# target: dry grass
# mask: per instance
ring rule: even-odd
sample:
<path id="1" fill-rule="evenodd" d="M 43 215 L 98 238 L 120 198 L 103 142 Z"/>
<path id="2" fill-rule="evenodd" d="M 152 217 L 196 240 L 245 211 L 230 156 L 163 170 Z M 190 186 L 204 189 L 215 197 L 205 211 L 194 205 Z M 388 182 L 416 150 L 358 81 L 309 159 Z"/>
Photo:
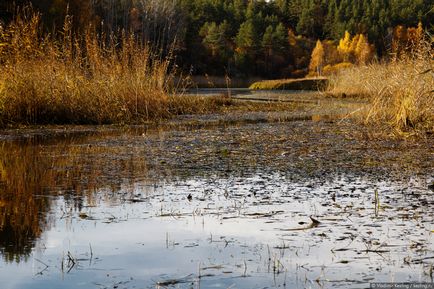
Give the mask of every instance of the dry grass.
<path id="1" fill-rule="evenodd" d="M 326 86 L 327 80 L 326 78 L 301 78 L 299 79 L 288 79 L 270 80 L 266 80 L 253 83 L 249 88 L 256 90 L 322 90 Z"/>
<path id="2" fill-rule="evenodd" d="M 365 123 L 386 126 L 399 133 L 423 131 L 434 132 L 434 62 L 432 46 L 432 41 L 424 41 L 419 43 L 413 54 L 401 59 L 386 63 L 375 63 L 368 66 L 353 67 L 343 71 L 330 78 L 329 90 L 331 94 L 367 97 L 371 102 L 369 109 L 363 112 L 362 117 Z"/>
<path id="3" fill-rule="evenodd" d="M 185 99 L 181 100 L 170 94 L 174 78 L 170 66 L 170 58 L 163 58 L 153 52 L 146 46 L 139 44 L 134 35 L 123 33 L 117 35 L 99 35 L 94 28 L 88 27 L 84 33 L 79 35 L 72 33 L 72 19 L 66 18 L 62 34 L 55 36 L 42 33 L 40 16 L 29 8 L 25 8 L 19 16 L 10 25 L 0 32 L 0 125 L 29 124 L 95 124 L 118 123 L 139 123 L 145 121 L 168 117 L 176 113 L 200 111 L 204 105 L 219 105 L 216 101 Z M 196 108 L 197 103 L 203 105 Z"/>

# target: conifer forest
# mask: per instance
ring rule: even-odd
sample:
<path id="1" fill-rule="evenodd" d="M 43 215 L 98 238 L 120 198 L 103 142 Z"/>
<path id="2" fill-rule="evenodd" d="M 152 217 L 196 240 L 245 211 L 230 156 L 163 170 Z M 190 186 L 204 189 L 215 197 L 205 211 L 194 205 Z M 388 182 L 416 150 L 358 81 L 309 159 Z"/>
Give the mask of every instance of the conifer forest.
<path id="1" fill-rule="evenodd" d="M 177 65 L 185 72 L 195 75 L 203 74 L 235 77 L 255 76 L 266 78 L 302 77 L 311 74 L 326 73 L 353 64 L 369 62 L 374 59 L 396 56 L 404 51 L 407 41 L 417 38 L 418 33 L 433 33 L 434 5 L 431 0 L 278 0 L 271 1 L 255 0 L 51 0 L 16 1 L 5 0 L 0 3 L 0 19 L 4 26 L 11 20 L 18 7 L 31 3 L 34 9 L 41 13 L 44 29 L 57 34 L 62 31 L 66 17 L 72 17 L 74 30 L 77 34 L 91 26 L 99 32 L 108 35 L 112 33 L 132 32 L 139 40 L 175 57 Z M 318 53 L 323 55 L 319 64 Z M 311 59 L 315 49 L 316 59 Z"/>

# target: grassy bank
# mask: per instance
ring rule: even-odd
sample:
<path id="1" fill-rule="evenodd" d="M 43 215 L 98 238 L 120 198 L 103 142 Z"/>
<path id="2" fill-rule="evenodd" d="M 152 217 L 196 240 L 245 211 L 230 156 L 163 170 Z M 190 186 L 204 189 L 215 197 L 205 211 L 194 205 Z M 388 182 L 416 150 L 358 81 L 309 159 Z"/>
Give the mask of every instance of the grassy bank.
<path id="1" fill-rule="evenodd" d="M 253 83 L 261 79 L 257 77 L 248 77 L 244 78 L 234 77 L 231 78 L 222 76 L 211 76 L 207 75 L 203 76 L 199 75 L 195 75 L 188 78 L 191 87 L 198 88 L 242 88 L 249 87 Z"/>
<path id="2" fill-rule="evenodd" d="M 29 9 L 25 9 L 14 21 L 0 32 L 0 125 L 33 124 L 86 124 L 135 123 L 169 117 L 174 114 L 209 111 L 224 105 L 225 101 L 209 98 L 181 98 L 170 93 L 173 88 L 173 74 L 169 57 L 164 58 L 152 52 L 149 47 L 138 44 L 134 36 L 123 33 L 116 35 L 98 35 L 91 26 L 82 34 L 74 34 L 71 29 L 72 23 L 71 19 L 66 18 L 62 35 L 53 36 L 42 33 L 40 16 Z"/>
<path id="3" fill-rule="evenodd" d="M 256 90 L 320 90 L 326 87 L 327 83 L 327 78 L 302 78 L 300 79 L 288 79 L 270 80 L 266 80 L 253 83 L 249 88 Z"/>
<path id="4" fill-rule="evenodd" d="M 359 96 L 368 98 L 371 102 L 370 108 L 360 114 L 365 123 L 388 127 L 399 133 L 413 131 L 434 132 L 434 56 L 432 48 L 432 41 L 425 41 L 417 46 L 411 55 L 385 63 L 376 63 L 366 66 L 354 67 L 343 71 L 331 77 L 328 91 L 332 94 L 337 95 Z"/>

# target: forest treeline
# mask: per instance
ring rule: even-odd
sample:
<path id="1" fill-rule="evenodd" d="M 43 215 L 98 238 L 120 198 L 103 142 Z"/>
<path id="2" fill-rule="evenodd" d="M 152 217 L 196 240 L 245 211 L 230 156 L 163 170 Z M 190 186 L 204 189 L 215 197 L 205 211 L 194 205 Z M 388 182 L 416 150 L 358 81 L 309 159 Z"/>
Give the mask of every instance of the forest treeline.
<path id="1" fill-rule="evenodd" d="M 193 74 L 225 75 L 234 76 L 260 76 L 266 78 L 289 77 L 301 77 L 309 73 L 318 74 L 331 69 L 337 65 L 345 66 L 351 63 L 364 63 L 375 56 L 382 57 L 389 56 L 391 52 L 397 53 L 397 38 L 403 40 L 407 39 L 403 31 L 412 37 L 410 29 L 421 29 L 427 32 L 433 32 L 434 6 L 431 0 L 278 0 L 272 1 L 256 0 L 58 0 L 54 1 L 48 0 L 7 0 L 0 3 L 0 18 L 5 26 L 12 18 L 18 7 L 30 2 L 35 9 L 41 13 L 45 29 L 51 32 L 61 32 L 65 17 L 70 14 L 73 19 L 73 28 L 77 33 L 90 27 L 108 35 L 122 31 L 133 32 L 139 41 L 153 45 L 166 52 L 171 51 L 175 55 L 177 64 L 186 72 Z"/>

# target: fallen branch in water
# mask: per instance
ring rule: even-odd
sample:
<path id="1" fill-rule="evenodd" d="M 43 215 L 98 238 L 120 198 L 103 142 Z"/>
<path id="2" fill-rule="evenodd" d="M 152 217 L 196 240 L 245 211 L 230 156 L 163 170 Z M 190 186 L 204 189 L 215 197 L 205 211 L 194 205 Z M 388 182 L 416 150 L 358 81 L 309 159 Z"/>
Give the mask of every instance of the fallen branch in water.
<path id="1" fill-rule="evenodd" d="M 281 229 L 281 231 L 294 231 L 305 230 L 314 228 L 318 227 L 321 222 L 312 217 L 310 217 L 310 218 L 312 222 L 308 226 L 300 228 Z"/>

